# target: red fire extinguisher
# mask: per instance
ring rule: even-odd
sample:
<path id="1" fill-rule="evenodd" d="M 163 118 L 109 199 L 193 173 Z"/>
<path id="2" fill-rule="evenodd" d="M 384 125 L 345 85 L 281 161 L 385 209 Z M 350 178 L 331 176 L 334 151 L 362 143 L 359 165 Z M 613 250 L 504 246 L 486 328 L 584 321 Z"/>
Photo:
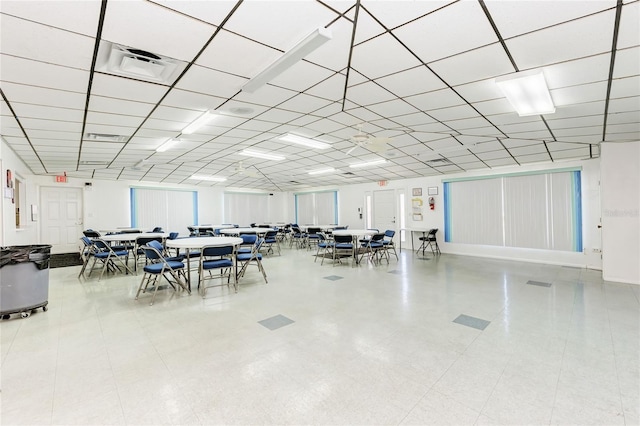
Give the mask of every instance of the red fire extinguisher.
<path id="1" fill-rule="evenodd" d="M 433 197 L 429 197 L 428 201 L 430 209 L 430 210 L 434 210 L 435 208 L 435 201 Z"/>

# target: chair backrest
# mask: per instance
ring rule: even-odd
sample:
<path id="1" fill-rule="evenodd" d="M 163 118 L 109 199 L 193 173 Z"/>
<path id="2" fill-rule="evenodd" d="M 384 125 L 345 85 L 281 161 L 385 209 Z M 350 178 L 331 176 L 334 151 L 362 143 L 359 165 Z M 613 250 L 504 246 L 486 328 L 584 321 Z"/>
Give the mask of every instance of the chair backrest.
<path id="1" fill-rule="evenodd" d="M 267 231 L 265 235 L 265 239 L 273 239 L 277 236 L 278 232 L 277 230 L 272 230 L 274 231 Z"/>
<path id="2" fill-rule="evenodd" d="M 386 230 L 384 233 L 385 236 L 391 238 L 392 240 L 395 234 L 395 231 L 393 230 Z"/>
<path id="3" fill-rule="evenodd" d="M 152 247 L 161 252 L 165 249 L 164 248 L 161 243 L 160 240 L 153 239 L 149 241 L 148 242 L 146 245 Z"/>
<path id="4" fill-rule="evenodd" d="M 99 239 L 94 239 L 93 242 L 94 246 L 100 251 L 111 251 L 111 249 L 109 245 L 105 242 L 104 241 Z"/>
<path id="5" fill-rule="evenodd" d="M 317 227 L 308 227 L 307 229 L 307 233 L 312 235 L 315 234 L 319 233 L 323 230 L 321 228 Z"/>
<path id="6" fill-rule="evenodd" d="M 243 240 L 243 241 L 242 245 L 246 245 L 255 244 L 257 239 L 257 236 L 254 234 L 241 234 L 240 236 Z"/>
<path id="7" fill-rule="evenodd" d="M 81 238 L 81 239 L 86 247 L 88 248 L 92 246 L 93 246 L 93 242 L 86 236 L 82 237 Z"/>
<path id="8" fill-rule="evenodd" d="M 125 234 L 138 233 L 142 232 L 138 229 L 127 229 L 125 230 L 121 230 L 120 233 Z"/>
<path id="9" fill-rule="evenodd" d="M 436 234 L 438 230 L 438 228 L 433 228 L 428 231 L 427 239 L 431 241 L 436 241 Z"/>
<path id="10" fill-rule="evenodd" d="M 179 234 L 178 232 L 171 232 L 168 237 L 169 240 L 173 240 L 178 238 Z"/>
<path id="11" fill-rule="evenodd" d="M 144 252 L 146 258 L 150 260 L 161 260 L 165 258 L 162 255 L 163 248 L 161 244 L 154 240 L 153 241 L 149 241 L 148 245 L 143 245 L 141 248 Z M 158 243 L 156 244 L 153 243 Z"/>
<path id="12" fill-rule="evenodd" d="M 374 242 L 378 242 L 382 241 L 385 237 L 385 234 L 383 233 L 378 233 L 371 236 L 371 241 Z"/>
<path id="13" fill-rule="evenodd" d="M 202 252 L 201 251 L 203 257 L 223 256 L 232 255 L 234 251 L 234 246 L 231 245 L 227 246 L 207 246 L 203 247 Z"/>
<path id="14" fill-rule="evenodd" d="M 140 246 L 149 245 L 150 245 L 150 243 L 154 241 L 159 243 L 162 241 L 162 237 L 139 237 L 137 238 L 136 239 L 136 245 Z M 161 249 L 162 249 L 162 245 L 160 244 Z"/>
<path id="15" fill-rule="evenodd" d="M 259 252 L 260 249 L 265 240 L 263 239 L 265 238 L 257 238 L 254 245 L 254 249 L 253 252 L 255 253 Z"/>
<path id="16" fill-rule="evenodd" d="M 85 237 L 94 238 L 100 238 L 101 236 L 102 235 L 98 232 L 91 229 L 86 229 L 88 230 L 83 231 L 83 233 Z"/>
<path id="17" fill-rule="evenodd" d="M 353 241 L 352 236 L 348 235 L 335 235 L 334 233 L 334 241 L 337 243 L 352 243 Z"/>
<path id="18" fill-rule="evenodd" d="M 292 225 L 292 229 L 294 233 L 298 234 L 302 234 L 302 230 L 296 225 Z"/>
<path id="19" fill-rule="evenodd" d="M 152 231 L 153 232 L 163 232 L 163 231 L 162 227 L 154 227 Z"/>

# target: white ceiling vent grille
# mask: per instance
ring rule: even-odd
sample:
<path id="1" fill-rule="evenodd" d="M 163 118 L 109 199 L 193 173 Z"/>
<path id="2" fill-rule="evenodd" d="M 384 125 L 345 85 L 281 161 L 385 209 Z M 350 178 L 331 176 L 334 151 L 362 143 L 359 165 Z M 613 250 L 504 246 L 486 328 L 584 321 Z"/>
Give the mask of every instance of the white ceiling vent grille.
<path id="1" fill-rule="evenodd" d="M 158 83 L 171 85 L 186 66 L 186 62 L 166 57 L 139 49 L 123 46 L 104 41 L 102 41 L 100 47 L 96 67 L 97 71 Z"/>

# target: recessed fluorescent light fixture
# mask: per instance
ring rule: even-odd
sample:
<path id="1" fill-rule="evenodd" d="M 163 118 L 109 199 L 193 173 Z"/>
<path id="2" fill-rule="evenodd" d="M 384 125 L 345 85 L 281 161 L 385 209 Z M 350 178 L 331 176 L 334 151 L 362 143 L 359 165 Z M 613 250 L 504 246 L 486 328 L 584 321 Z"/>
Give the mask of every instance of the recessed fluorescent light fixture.
<path id="1" fill-rule="evenodd" d="M 332 146 L 326 143 L 296 135 L 292 134 L 286 134 L 278 139 L 282 141 L 289 142 L 295 144 L 317 149 L 327 149 Z"/>
<path id="2" fill-rule="evenodd" d="M 335 172 L 335 168 L 323 168 L 325 169 L 320 169 L 308 172 L 309 175 L 317 175 L 322 174 Z"/>
<path id="3" fill-rule="evenodd" d="M 227 180 L 227 178 L 226 177 L 214 176 L 194 175 L 193 175 L 189 177 L 189 179 L 196 180 L 206 181 L 219 182 L 223 182 Z"/>
<path id="4" fill-rule="evenodd" d="M 378 160 L 377 160 L 366 162 L 353 164 L 349 165 L 349 167 L 354 168 L 358 168 L 371 166 L 378 165 L 386 163 L 386 160 L 382 159 Z"/>
<path id="5" fill-rule="evenodd" d="M 203 126 L 208 123 L 211 119 L 215 117 L 215 112 L 211 111 L 207 111 L 182 130 L 182 134 L 190 134 L 194 133 Z"/>
<path id="6" fill-rule="evenodd" d="M 531 71 L 519 72 L 496 78 L 495 81 L 508 100 L 520 116 L 525 116 L 547 114 L 555 113 L 555 107 L 548 89 L 544 75 L 542 70 L 529 70 Z"/>
<path id="7" fill-rule="evenodd" d="M 261 72 L 246 83 L 242 88 L 242 92 L 252 93 L 269 82 L 325 43 L 332 38 L 332 31 L 326 28 L 320 27 L 294 46 Z"/>
<path id="8" fill-rule="evenodd" d="M 265 159 L 269 160 L 278 161 L 284 160 L 286 157 L 261 151 L 257 151 L 252 149 L 245 149 L 239 153 L 240 155 L 252 157 Z"/>
<path id="9" fill-rule="evenodd" d="M 164 143 L 157 148 L 156 147 L 156 152 L 164 152 L 175 147 L 175 146 L 181 142 L 179 139 L 169 139 Z"/>

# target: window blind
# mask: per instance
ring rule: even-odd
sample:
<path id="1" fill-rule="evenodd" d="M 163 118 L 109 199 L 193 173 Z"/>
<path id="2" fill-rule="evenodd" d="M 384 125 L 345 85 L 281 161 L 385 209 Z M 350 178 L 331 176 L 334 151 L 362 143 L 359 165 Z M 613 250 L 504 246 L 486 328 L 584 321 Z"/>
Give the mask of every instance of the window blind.
<path id="1" fill-rule="evenodd" d="M 571 170 L 501 176 L 497 177 L 444 182 L 445 214 L 445 242 L 568 251 L 582 251 L 581 191 L 580 186 L 581 174 L 579 170 Z"/>

